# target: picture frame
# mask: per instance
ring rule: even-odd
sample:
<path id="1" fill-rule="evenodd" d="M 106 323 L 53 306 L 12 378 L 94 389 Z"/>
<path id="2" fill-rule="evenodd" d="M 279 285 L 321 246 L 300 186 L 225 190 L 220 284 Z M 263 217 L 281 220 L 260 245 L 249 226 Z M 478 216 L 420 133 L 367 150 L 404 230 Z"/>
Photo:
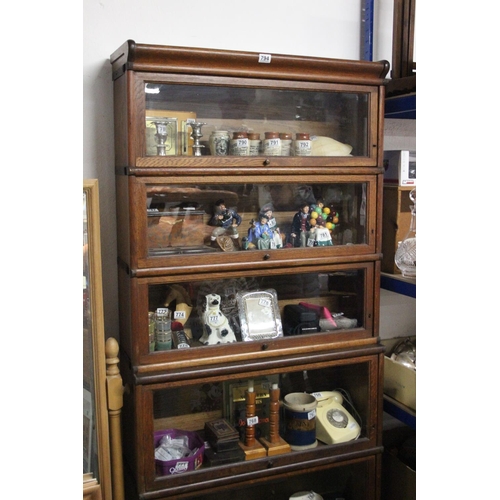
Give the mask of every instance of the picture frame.
<path id="1" fill-rule="evenodd" d="M 246 399 L 245 394 L 248 388 L 248 379 L 242 379 L 229 382 L 224 382 L 223 389 L 224 416 L 231 425 L 233 425 L 240 435 L 240 439 L 244 439 L 246 412 Z M 256 429 L 257 437 L 265 437 L 269 435 L 270 395 L 270 390 L 273 384 L 279 383 L 279 375 L 268 375 L 253 378 L 254 388 L 256 395 L 256 414 L 259 419 Z"/>
<path id="2" fill-rule="evenodd" d="M 101 256 L 98 181 L 93 179 L 83 181 L 83 443 L 83 498 L 91 500 L 112 500 L 111 458 L 106 389 L 106 364 Z"/>

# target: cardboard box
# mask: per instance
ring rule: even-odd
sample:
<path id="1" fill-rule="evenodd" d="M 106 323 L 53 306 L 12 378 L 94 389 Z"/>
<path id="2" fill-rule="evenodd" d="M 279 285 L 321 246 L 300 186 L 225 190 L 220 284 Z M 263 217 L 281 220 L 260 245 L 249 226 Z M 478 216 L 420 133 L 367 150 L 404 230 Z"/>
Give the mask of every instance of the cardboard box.
<path id="1" fill-rule="evenodd" d="M 397 457 L 385 451 L 383 454 L 382 469 L 382 495 L 385 500 L 416 500 L 416 471 L 407 466 Z"/>
<path id="2" fill-rule="evenodd" d="M 384 185 L 383 192 L 383 208 L 382 231 L 382 250 L 383 256 L 381 270 L 384 272 L 394 274 L 400 274 L 399 268 L 395 265 L 394 258 L 398 247 L 398 243 L 404 239 L 408 233 L 410 227 L 411 217 L 411 211 L 410 206 L 414 203 L 410 200 L 409 195 L 413 187 L 404 187 Z"/>
<path id="3" fill-rule="evenodd" d="M 381 498 L 385 500 L 414 500 L 416 497 L 416 431 L 396 420 L 393 425 L 384 419 L 383 438 L 384 451 L 382 457 L 382 494 Z"/>
<path id="4" fill-rule="evenodd" d="M 390 355 L 393 349 L 400 341 L 404 340 L 404 338 L 391 339 L 383 340 L 381 344 L 385 345 L 387 350 L 384 359 L 384 393 L 404 405 L 416 411 L 416 371 L 405 366 L 390 359 Z M 414 342 L 416 337 L 410 337 Z"/>
<path id="5" fill-rule="evenodd" d="M 384 152 L 384 183 L 395 184 L 403 187 L 406 186 L 416 187 L 416 151 L 404 150 L 389 150 Z"/>

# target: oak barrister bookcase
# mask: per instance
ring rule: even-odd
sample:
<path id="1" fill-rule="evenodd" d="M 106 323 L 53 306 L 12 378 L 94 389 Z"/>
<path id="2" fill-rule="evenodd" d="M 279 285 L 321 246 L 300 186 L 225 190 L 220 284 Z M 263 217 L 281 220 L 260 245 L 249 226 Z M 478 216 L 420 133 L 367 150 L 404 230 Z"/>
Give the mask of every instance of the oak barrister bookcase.
<path id="1" fill-rule="evenodd" d="M 129 498 L 286 499 L 296 491 L 313 490 L 327 498 L 335 493 L 351 499 L 378 499 L 380 494 L 383 369 L 383 348 L 378 340 L 379 289 L 381 252 L 381 222 L 384 92 L 388 63 L 139 44 L 129 40 L 110 56 L 113 69 L 120 318 L 121 374 L 128 388 L 124 398 L 123 418 L 125 464 L 135 485 Z M 362 432 L 356 440 L 313 447 L 222 464 L 206 461 L 195 470 L 162 472 L 155 464 L 156 433 L 173 428 L 202 435 L 205 423 L 223 417 L 240 430 L 244 425 L 235 416 L 237 402 L 234 395 L 251 381 L 260 385 L 261 423 L 256 427 L 257 437 L 266 435 L 266 384 L 278 384 L 282 398 L 292 392 L 313 393 L 343 389 L 351 398 Z M 246 139 L 249 133 L 258 134 L 262 146 L 257 155 L 235 155 L 230 143 L 227 154 L 215 154 L 210 141 L 214 131 L 228 131 L 230 140 Z M 168 350 L 151 331 L 151 319 L 158 310 L 170 310 L 172 326 L 184 332 L 191 347 L 180 348 L 174 340 Z M 223 329 L 211 328 L 219 343 L 202 344 L 207 337 L 206 296 L 218 294 L 220 310 L 227 321 Z M 296 155 L 272 154 L 263 146 L 268 132 L 287 133 L 298 141 L 309 135 L 308 143 L 293 143 Z M 221 199 L 239 222 L 236 230 L 210 225 Z M 305 224 L 296 227 L 294 219 L 309 206 Z M 232 331 L 237 342 L 225 342 L 224 329 Z M 248 299 L 251 292 L 260 292 L 255 303 Z M 265 292 L 272 293 L 276 300 L 267 302 Z M 202 137 L 192 137 L 197 126 Z M 258 237 L 257 227 L 268 235 Z"/>

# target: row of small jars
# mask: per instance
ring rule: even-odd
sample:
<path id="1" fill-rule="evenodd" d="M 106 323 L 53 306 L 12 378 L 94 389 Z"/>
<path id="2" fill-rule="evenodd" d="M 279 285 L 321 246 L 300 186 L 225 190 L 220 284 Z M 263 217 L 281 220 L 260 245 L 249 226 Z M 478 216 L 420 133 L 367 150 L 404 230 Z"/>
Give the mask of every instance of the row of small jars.
<path id="1" fill-rule="evenodd" d="M 261 141 L 260 134 L 251 132 L 234 132 L 231 140 L 228 131 L 214 131 L 210 136 L 209 142 L 211 154 L 217 156 L 233 155 L 236 156 L 256 156 L 261 154 L 268 156 L 311 156 L 311 144 L 310 135 L 306 133 L 296 133 L 296 138 L 292 141 L 292 134 L 288 133 L 270 132 L 265 132 L 264 136 L 264 140 Z"/>

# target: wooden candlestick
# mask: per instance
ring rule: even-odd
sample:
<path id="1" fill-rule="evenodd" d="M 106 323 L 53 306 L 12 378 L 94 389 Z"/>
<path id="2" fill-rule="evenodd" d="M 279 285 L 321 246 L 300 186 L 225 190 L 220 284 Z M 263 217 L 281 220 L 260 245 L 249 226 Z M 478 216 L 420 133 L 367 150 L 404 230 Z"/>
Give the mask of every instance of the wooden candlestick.
<path id="1" fill-rule="evenodd" d="M 276 455 L 286 453 L 291 451 L 290 445 L 283 440 L 279 434 L 279 404 L 280 390 L 276 384 L 273 385 L 269 392 L 270 398 L 270 412 L 269 435 L 269 439 L 261 438 L 259 440 L 265 448 L 268 456 Z"/>
<path id="2" fill-rule="evenodd" d="M 264 457 L 266 456 L 266 449 L 255 439 L 255 425 L 258 421 L 258 417 L 256 417 L 256 394 L 253 387 L 253 381 L 250 381 L 248 390 L 246 392 L 246 416 L 245 439 L 245 443 L 239 443 L 245 454 L 245 459 L 247 460 Z"/>
<path id="3" fill-rule="evenodd" d="M 250 426 L 249 424 L 255 416 L 256 412 L 256 408 L 255 404 L 256 396 L 255 392 L 251 392 L 247 391 L 246 396 L 246 414 L 247 424 L 245 430 L 245 444 L 247 447 L 251 447 L 255 445 L 255 425 L 251 424 Z"/>

